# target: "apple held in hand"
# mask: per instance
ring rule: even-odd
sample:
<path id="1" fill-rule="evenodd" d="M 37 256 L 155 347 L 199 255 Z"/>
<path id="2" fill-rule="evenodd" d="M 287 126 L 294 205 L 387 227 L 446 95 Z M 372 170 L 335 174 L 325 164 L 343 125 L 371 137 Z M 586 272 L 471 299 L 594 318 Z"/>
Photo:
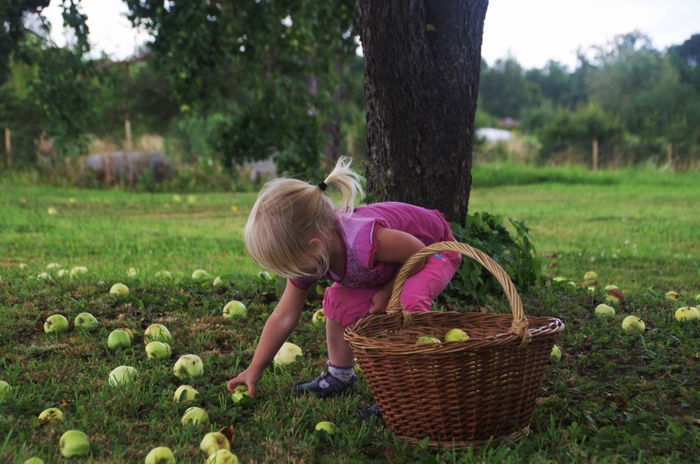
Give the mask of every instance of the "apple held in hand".
<path id="1" fill-rule="evenodd" d="M 194 426 L 207 424 L 209 421 L 208 415 L 204 409 L 194 406 L 187 409 L 184 414 L 181 420 L 182 425 L 185 426 L 189 423 L 192 423 Z"/>
<path id="2" fill-rule="evenodd" d="M 675 318 L 678 322 L 685 321 L 696 321 L 700 320 L 700 311 L 695 307 L 680 307 L 675 312 Z"/>
<path id="3" fill-rule="evenodd" d="M 132 384 L 135 379 L 137 375 L 137 370 L 130 366 L 119 366 L 111 371 L 109 375 L 109 386 L 116 387 L 123 386 Z"/>
<path id="4" fill-rule="evenodd" d="M 204 367 L 201 359 L 199 356 L 192 354 L 188 354 L 180 357 L 174 366 L 174 373 L 177 378 L 196 377 L 203 375 L 203 371 Z"/>
<path id="5" fill-rule="evenodd" d="M 234 392 L 231 395 L 232 399 L 234 403 L 238 403 L 242 401 L 245 397 L 250 398 L 250 396 L 246 385 L 239 385 L 234 388 Z"/>
<path id="6" fill-rule="evenodd" d="M 556 362 L 560 362 L 562 354 L 561 351 L 560 347 L 556 345 L 554 345 L 551 352 L 550 357 L 550 361 Z"/>
<path id="7" fill-rule="evenodd" d="M 182 385 L 177 388 L 174 394 L 173 400 L 178 403 L 186 403 L 193 400 L 198 393 L 196 389 L 189 385 Z"/>
<path id="8" fill-rule="evenodd" d="M 337 429 L 336 425 L 332 422 L 326 421 L 321 421 L 315 426 L 315 430 L 318 431 L 324 431 L 329 435 L 331 436 L 336 434 L 337 430 Z"/>
<path id="9" fill-rule="evenodd" d="M 417 339 L 415 344 L 417 345 L 430 344 L 439 344 L 442 342 L 438 338 L 426 336 L 422 336 Z"/>
<path id="10" fill-rule="evenodd" d="M 227 303 L 224 307 L 222 312 L 224 317 L 228 319 L 233 319 L 238 317 L 245 318 L 247 315 L 247 309 L 245 305 L 240 301 L 232 300 Z"/>
<path id="11" fill-rule="evenodd" d="M 90 444 L 88 436 L 80 430 L 69 430 L 60 437 L 59 444 L 61 454 L 66 458 L 79 457 L 83 457 L 88 455 L 90 448 Z"/>
<path id="12" fill-rule="evenodd" d="M 327 318 L 323 309 L 318 309 L 320 310 L 315 311 L 312 317 L 312 322 L 314 325 L 318 325 L 325 324 Z"/>
<path id="13" fill-rule="evenodd" d="M 152 341 L 147 344 L 145 348 L 147 355 L 150 359 L 166 359 L 170 358 L 171 354 L 171 348 L 169 344 L 157 341 Z"/>
<path id="14" fill-rule="evenodd" d="M 125 285 L 121 283 L 115 283 L 110 289 L 110 294 L 113 295 L 120 297 L 129 295 L 129 288 Z"/>
<path id="15" fill-rule="evenodd" d="M 107 343 L 110 350 L 114 350 L 123 349 L 127 348 L 131 346 L 131 338 L 125 330 L 121 329 L 116 329 L 109 334 Z"/>
<path id="16" fill-rule="evenodd" d="M 63 315 L 55 314 L 48 317 L 44 324 L 44 329 L 45 333 L 66 333 L 69 329 L 69 324 L 67 319 Z"/>
<path id="17" fill-rule="evenodd" d="M 622 329 L 626 332 L 630 334 L 639 333 L 643 333 L 645 330 L 645 324 L 642 320 L 635 316 L 629 315 L 623 320 L 622 325 Z"/>
<path id="18" fill-rule="evenodd" d="M 160 324 L 151 324 L 144 332 L 144 344 L 147 344 L 153 341 L 158 341 L 166 343 L 171 344 L 173 340 L 173 337 L 168 329 L 164 325 Z"/>
<path id="19" fill-rule="evenodd" d="M 595 315 L 599 317 L 610 317 L 615 315 L 615 309 L 612 307 L 606 304 L 599 304 L 595 309 Z"/>
<path id="20" fill-rule="evenodd" d="M 156 447 L 151 450 L 148 454 L 145 459 L 144 464 L 176 464 L 176 460 L 174 455 L 172 451 L 167 447 Z"/>
<path id="21" fill-rule="evenodd" d="M 200 449 L 207 455 L 205 456 L 210 456 L 215 453 L 219 450 L 224 449 L 230 451 L 230 442 L 226 436 L 219 432 L 210 432 L 205 435 L 200 444 Z"/>
<path id="22" fill-rule="evenodd" d="M 297 356 L 302 356 L 302 351 L 300 347 L 294 344 L 289 342 L 285 342 L 278 351 L 274 357 L 273 361 L 275 365 L 281 366 L 291 364 L 297 361 Z"/>
<path id="23" fill-rule="evenodd" d="M 57 423 L 63 420 L 64 416 L 63 412 L 59 409 L 54 407 L 55 408 L 50 408 L 46 409 L 40 413 L 38 417 L 40 421 L 44 423 L 53 424 Z"/>
<path id="24" fill-rule="evenodd" d="M 461 341 L 468 340 L 470 338 L 466 332 L 460 329 L 456 328 L 448 331 L 445 335 L 445 341 L 448 342 Z"/>
<path id="25" fill-rule="evenodd" d="M 75 318 L 74 323 L 75 327 L 88 331 L 92 331 L 98 328 L 99 324 L 98 320 L 91 314 L 87 312 L 82 312 Z"/>

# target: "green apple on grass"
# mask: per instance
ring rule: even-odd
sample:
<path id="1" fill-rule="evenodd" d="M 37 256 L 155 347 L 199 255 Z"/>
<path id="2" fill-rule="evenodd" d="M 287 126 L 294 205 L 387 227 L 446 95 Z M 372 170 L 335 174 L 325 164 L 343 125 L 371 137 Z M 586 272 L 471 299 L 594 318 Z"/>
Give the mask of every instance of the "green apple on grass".
<path id="1" fill-rule="evenodd" d="M 173 367 L 175 376 L 179 378 L 196 377 L 203 375 L 203 371 L 204 367 L 201 359 L 199 356 L 192 354 L 187 354 L 180 357 Z"/>
<path id="2" fill-rule="evenodd" d="M 673 291 L 670 291 L 665 294 L 665 299 L 668 299 L 673 301 L 677 301 L 680 297 L 680 296 L 677 292 Z"/>
<path id="3" fill-rule="evenodd" d="M 58 314 L 54 314 L 47 318 L 44 324 L 44 329 L 45 333 L 64 333 L 69 331 L 69 323 L 67 319 L 62 315 Z"/>
<path id="4" fill-rule="evenodd" d="M 119 328 L 116 330 L 121 330 L 127 333 L 131 340 L 133 341 L 134 335 L 130 328 Z"/>
<path id="5" fill-rule="evenodd" d="M 220 276 L 217 276 L 213 281 L 212 285 L 215 286 L 222 285 L 223 283 L 223 281 Z"/>
<path id="6" fill-rule="evenodd" d="M 50 274 L 46 272 L 43 272 L 37 275 L 37 279 L 42 280 L 52 280 L 52 278 Z"/>
<path id="7" fill-rule="evenodd" d="M 596 272 L 594 271 L 589 271 L 584 274 L 584 280 L 587 281 L 591 281 L 597 279 L 598 276 Z"/>
<path id="8" fill-rule="evenodd" d="M 109 385 L 113 387 L 117 387 L 124 386 L 132 384 L 135 379 L 137 375 L 137 370 L 130 366 L 126 366 L 122 365 L 124 366 L 119 366 L 111 371 L 109 375 Z"/>
<path id="9" fill-rule="evenodd" d="M 144 464 L 176 464 L 176 460 L 174 455 L 172 451 L 167 447 L 160 446 L 152 449 L 148 454 L 145 459 Z"/>
<path id="10" fill-rule="evenodd" d="M 560 346 L 554 345 L 551 352 L 550 357 L 550 361 L 556 362 L 560 362 L 562 355 Z"/>
<path id="11" fill-rule="evenodd" d="M 208 424 L 209 420 L 207 412 L 203 409 L 199 407 L 194 406 L 187 409 L 182 417 L 181 422 L 184 427 L 189 423 L 195 426 L 199 425 L 203 425 Z"/>
<path id="12" fill-rule="evenodd" d="M 196 269 L 192 274 L 192 279 L 197 280 L 202 280 L 207 279 L 210 277 L 207 271 L 206 271 L 202 269 Z"/>
<path id="13" fill-rule="evenodd" d="M 108 348 L 111 350 L 125 349 L 131 346 L 131 338 L 125 330 L 121 329 L 115 329 L 109 334 L 107 342 Z"/>
<path id="14" fill-rule="evenodd" d="M 639 333 L 643 333 L 645 330 L 645 324 L 642 320 L 635 316 L 631 315 L 625 317 L 622 323 L 622 329 L 626 332 L 630 334 Z"/>
<path id="15" fill-rule="evenodd" d="M 87 273 L 88 271 L 87 267 L 81 266 L 74 266 L 70 271 L 70 276 L 72 277 L 76 277 L 79 275 Z"/>
<path id="16" fill-rule="evenodd" d="M 612 307 L 606 304 L 599 304 L 595 309 L 595 315 L 599 317 L 607 317 L 614 316 L 615 314 L 615 309 Z"/>
<path id="17" fill-rule="evenodd" d="M 312 317 L 312 322 L 314 325 L 318 325 L 325 324 L 327 318 L 323 309 L 318 309 L 320 310 L 315 311 Z"/>
<path id="18" fill-rule="evenodd" d="M 337 427 L 333 422 L 327 421 L 321 421 L 315 426 L 315 430 L 318 431 L 325 431 L 328 435 L 332 436 L 333 434 L 334 436 L 337 431 Z"/>
<path id="19" fill-rule="evenodd" d="M 173 337 L 169 330 L 165 326 L 161 324 L 151 324 L 144 332 L 144 344 L 147 344 L 153 341 L 158 341 L 166 343 L 171 344 L 173 340 Z"/>
<path id="20" fill-rule="evenodd" d="M 680 307 L 675 312 L 675 318 L 678 322 L 685 321 L 696 321 L 700 320 L 700 311 L 695 307 Z"/>
<path id="21" fill-rule="evenodd" d="M 237 317 L 245 318 L 247 315 L 247 309 L 245 305 L 241 302 L 236 300 L 232 300 L 227 303 L 224 307 L 222 312 L 224 317 L 228 319 L 233 319 Z"/>
<path id="22" fill-rule="evenodd" d="M 115 283 L 110 289 L 110 293 L 111 295 L 120 296 L 125 296 L 129 295 L 129 288 L 125 285 L 121 283 Z"/>
<path id="23" fill-rule="evenodd" d="M 80 430 L 69 430 L 60 437 L 59 444 L 60 451 L 63 456 L 67 458 L 79 457 L 83 457 L 88 455 L 90 448 L 90 444 L 88 436 Z"/>
<path id="24" fill-rule="evenodd" d="M 174 394 L 173 400 L 177 403 L 186 403 L 192 401 L 198 393 L 196 389 L 189 385 L 182 385 L 177 388 Z"/>
<path id="25" fill-rule="evenodd" d="M 45 464 L 43 460 L 40 458 L 36 457 L 32 457 L 23 462 L 25 463 L 23 464 Z"/>
<path id="26" fill-rule="evenodd" d="M 221 449 L 210 455 L 207 459 L 206 464 L 238 464 L 239 461 L 236 455 L 225 449 Z"/>
<path id="27" fill-rule="evenodd" d="M 63 412 L 59 408 L 51 407 L 53 408 L 48 408 L 41 412 L 38 417 L 40 421 L 44 423 L 53 424 L 57 423 L 63 420 L 64 416 Z"/>
<path id="28" fill-rule="evenodd" d="M 57 276 L 60 277 L 64 277 L 69 275 L 69 271 L 64 269 L 60 269 L 59 271 L 58 269 Z"/>
<path id="29" fill-rule="evenodd" d="M 0 400 L 1 402 L 8 393 L 9 393 L 10 387 L 9 383 L 3 380 L 0 380 Z"/>
<path id="30" fill-rule="evenodd" d="M 152 341 L 147 344 L 145 348 L 147 355 L 150 359 L 166 359 L 170 358 L 172 352 L 169 344 L 157 341 Z"/>
<path id="31" fill-rule="evenodd" d="M 207 455 L 205 456 L 210 456 L 215 453 L 221 449 L 230 450 L 230 442 L 226 436 L 219 432 L 210 432 L 205 435 L 200 444 L 200 449 Z"/>
<path id="32" fill-rule="evenodd" d="M 285 342 L 280 348 L 274 357 L 273 362 L 274 364 L 279 366 L 288 365 L 293 363 L 297 361 L 297 356 L 302 356 L 302 351 L 300 347 L 290 342 Z"/>
<path id="33" fill-rule="evenodd" d="M 98 320 L 91 314 L 87 312 L 82 312 L 75 317 L 74 323 L 75 327 L 88 331 L 92 331 L 98 328 L 99 324 Z"/>

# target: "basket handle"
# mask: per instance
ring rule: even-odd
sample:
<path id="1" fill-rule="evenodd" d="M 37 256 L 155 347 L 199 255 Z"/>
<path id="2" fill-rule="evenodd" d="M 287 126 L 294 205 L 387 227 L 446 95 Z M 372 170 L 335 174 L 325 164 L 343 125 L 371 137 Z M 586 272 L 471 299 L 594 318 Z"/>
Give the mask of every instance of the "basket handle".
<path id="1" fill-rule="evenodd" d="M 527 320 L 524 314 L 522 301 L 509 276 L 494 260 L 479 250 L 463 243 L 455 242 L 439 242 L 424 248 L 409 258 L 400 269 L 396 277 L 392 293 L 386 312 L 388 314 L 402 312 L 404 319 L 404 329 L 411 324 L 411 313 L 406 312 L 400 299 L 404 284 L 410 273 L 421 261 L 435 253 L 446 251 L 458 252 L 478 262 L 494 275 L 503 288 L 508 298 L 513 316 L 513 320 L 510 331 L 519 336 L 522 340 L 521 346 L 530 342 L 531 336 Z"/>

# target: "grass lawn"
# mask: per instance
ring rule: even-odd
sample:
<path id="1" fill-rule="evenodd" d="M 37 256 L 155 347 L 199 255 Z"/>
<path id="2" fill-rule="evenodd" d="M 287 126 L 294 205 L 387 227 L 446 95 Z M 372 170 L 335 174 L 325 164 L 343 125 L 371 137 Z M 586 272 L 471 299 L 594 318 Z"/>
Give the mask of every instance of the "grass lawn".
<path id="1" fill-rule="evenodd" d="M 236 436 L 231 449 L 243 463 L 387 462 L 694 462 L 700 454 L 700 322 L 679 324 L 672 315 L 677 307 L 695 303 L 700 292 L 700 210 L 700 183 L 690 175 L 625 171 L 588 176 L 564 171 L 554 182 L 517 181 L 525 175 L 506 172 L 510 185 L 499 185 L 497 168 L 477 168 L 469 211 L 486 211 L 520 220 L 530 227 L 547 275 L 568 277 L 581 285 L 585 271 L 597 271 L 601 286 L 614 282 L 628 297 L 611 319 L 595 318 L 593 308 L 604 300 L 601 292 L 557 284 L 535 295 L 522 295 L 528 313 L 561 318 L 567 326 L 558 342 L 563 352 L 562 361 L 548 365 L 532 419 L 530 436 L 514 444 L 455 451 L 406 446 L 378 421 L 358 422 L 356 413 L 373 398 L 362 380 L 358 396 L 323 401 L 289 397 L 292 382 L 317 376 L 326 359 L 323 328 L 311 323 L 312 312 L 321 306 L 321 296 L 313 292 L 301 322 L 289 340 L 303 347 L 303 361 L 287 368 L 269 368 L 261 380 L 257 400 L 235 405 L 225 387 L 227 380 L 250 362 L 261 329 L 276 303 L 276 283 L 257 276 L 259 269 L 244 256 L 240 234 L 255 194 L 198 194 L 190 201 L 187 194 L 138 194 L 113 191 L 84 191 L 0 183 L 0 378 L 12 387 L 0 403 L 0 462 L 19 463 L 37 455 L 47 463 L 63 462 L 57 442 L 64 431 L 77 428 L 90 436 L 90 456 L 74 462 L 116 463 L 141 462 L 154 446 L 170 446 L 180 463 L 205 462 L 198 445 L 205 433 L 231 426 Z M 151 322 L 167 325 L 174 337 L 170 360 L 148 360 L 143 347 L 143 331 Z M 187 406 L 172 401 L 175 389 L 187 382 L 200 392 L 192 404 L 206 409 L 210 424 L 183 427 L 180 420 Z M 179 380 L 171 370 L 179 355 L 197 353 L 204 362 L 204 376 Z M 107 383 L 110 371 L 121 364 L 135 367 L 139 373 L 133 388 L 113 388 Z M 53 280 L 34 279 L 50 263 L 88 267 L 88 273 L 75 278 L 61 277 L 52 269 Z M 132 347 L 114 352 L 107 348 L 108 333 L 124 326 L 136 334 Z M 71 330 L 64 334 L 45 334 L 44 319 L 56 312 L 71 320 Z M 234 298 L 247 304 L 248 318 L 228 320 L 220 316 L 223 305 Z M 620 330 L 620 322 L 627 313 L 639 316 L 648 325 L 645 334 L 629 335 Z M 87 310 L 101 322 L 97 331 L 87 332 L 72 328 L 73 317 Z M 42 424 L 36 416 L 50 406 L 63 410 L 63 422 Z M 326 420 L 339 425 L 339 433 L 331 438 L 313 432 L 317 422 Z M 113 297 L 108 288 L 117 281 L 130 286 L 129 296 Z M 200 282 L 190 278 L 194 269 L 205 269 L 211 277 Z M 504 302 L 495 300 L 486 305 L 486 311 L 503 311 Z M 681 302 L 663 298 L 670 289 L 681 293 Z M 225 275 L 224 283 L 214 287 L 210 278 Z M 172 280 L 155 276 L 160 270 L 171 271 Z"/>

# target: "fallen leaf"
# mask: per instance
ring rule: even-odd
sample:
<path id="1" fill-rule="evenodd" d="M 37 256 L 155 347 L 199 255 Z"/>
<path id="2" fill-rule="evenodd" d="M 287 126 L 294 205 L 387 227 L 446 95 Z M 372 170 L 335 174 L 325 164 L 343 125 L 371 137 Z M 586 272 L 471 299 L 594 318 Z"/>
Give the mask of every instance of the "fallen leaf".
<path id="1" fill-rule="evenodd" d="M 219 432 L 223 434 L 226 437 L 230 444 L 233 444 L 235 439 L 235 434 L 234 427 L 232 426 L 229 426 L 221 428 Z"/>

